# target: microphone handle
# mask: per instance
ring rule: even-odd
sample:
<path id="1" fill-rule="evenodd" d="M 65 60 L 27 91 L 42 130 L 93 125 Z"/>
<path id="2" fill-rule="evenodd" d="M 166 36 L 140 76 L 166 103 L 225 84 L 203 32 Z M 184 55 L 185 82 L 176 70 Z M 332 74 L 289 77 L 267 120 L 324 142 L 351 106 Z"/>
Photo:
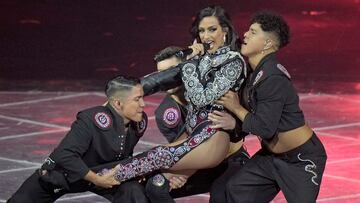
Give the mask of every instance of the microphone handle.
<path id="1" fill-rule="evenodd" d="M 189 55 L 193 52 L 193 49 L 189 48 L 185 49 L 182 49 L 184 50 L 179 51 L 174 55 L 181 58 L 184 58 Z M 205 52 L 210 49 L 210 45 L 207 43 L 202 43 L 204 48 L 204 52 Z"/>

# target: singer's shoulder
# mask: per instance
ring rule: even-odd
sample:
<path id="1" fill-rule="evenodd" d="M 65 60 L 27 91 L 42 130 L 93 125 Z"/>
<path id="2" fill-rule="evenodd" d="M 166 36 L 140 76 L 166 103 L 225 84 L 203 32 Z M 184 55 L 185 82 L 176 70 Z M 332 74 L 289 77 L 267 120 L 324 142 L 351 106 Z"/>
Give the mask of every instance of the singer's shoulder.
<path id="1" fill-rule="evenodd" d="M 238 58 L 236 57 L 242 58 L 241 54 L 237 51 L 228 51 L 227 54 L 229 57 L 230 58 Z"/>
<path id="2" fill-rule="evenodd" d="M 230 51 L 226 53 L 229 55 L 229 59 L 232 60 L 239 60 L 243 63 L 245 63 L 245 61 L 242 55 L 237 51 Z"/>

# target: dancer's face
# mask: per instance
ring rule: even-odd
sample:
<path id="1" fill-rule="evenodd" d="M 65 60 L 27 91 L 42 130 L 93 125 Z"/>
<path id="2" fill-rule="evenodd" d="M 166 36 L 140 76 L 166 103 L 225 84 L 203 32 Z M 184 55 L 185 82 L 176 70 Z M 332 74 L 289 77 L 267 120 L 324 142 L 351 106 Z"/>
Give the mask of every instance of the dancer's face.
<path id="1" fill-rule="evenodd" d="M 145 103 L 143 97 L 144 95 L 143 88 L 140 84 L 135 86 L 123 97 L 125 98 L 120 99 L 120 108 L 121 114 L 124 119 L 126 123 L 131 120 L 136 122 L 140 122 L 142 120 L 142 116 L 145 105 Z"/>
<path id="2" fill-rule="evenodd" d="M 224 37 L 227 33 L 221 26 L 216 16 L 210 16 L 209 17 L 205 17 L 200 21 L 198 29 L 199 31 L 199 37 L 201 41 L 201 43 L 206 43 L 210 45 L 210 49 L 207 51 L 210 53 L 214 53 L 216 50 L 224 45 Z"/>
<path id="3" fill-rule="evenodd" d="M 245 56 L 250 58 L 253 57 L 260 55 L 266 44 L 266 41 L 268 38 L 265 32 L 261 29 L 260 25 L 261 24 L 255 23 L 250 26 L 250 27 L 248 31 L 244 33 L 244 38 L 243 43 L 241 47 L 241 54 Z"/>
<path id="4" fill-rule="evenodd" d="M 177 65 L 181 62 L 177 57 L 173 56 L 173 57 L 157 62 L 157 69 L 158 71 L 162 71 L 168 69 Z M 180 87 L 175 87 L 177 88 L 170 89 L 166 91 L 167 93 L 172 94 L 173 94 L 179 91 L 180 89 Z"/>

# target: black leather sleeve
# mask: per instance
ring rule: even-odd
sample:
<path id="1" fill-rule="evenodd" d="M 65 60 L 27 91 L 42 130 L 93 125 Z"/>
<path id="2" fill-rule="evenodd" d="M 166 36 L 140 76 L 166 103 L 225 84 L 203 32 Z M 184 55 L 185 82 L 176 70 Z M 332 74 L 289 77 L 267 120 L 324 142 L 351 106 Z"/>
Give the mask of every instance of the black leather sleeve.
<path id="1" fill-rule="evenodd" d="M 166 70 L 158 72 L 155 72 L 145 76 L 141 79 L 141 83 L 143 87 L 144 91 L 144 95 L 147 96 L 155 93 L 161 91 L 163 91 L 174 88 L 181 85 L 182 83 L 181 76 L 180 72 L 181 68 L 180 66 L 176 66 Z"/>

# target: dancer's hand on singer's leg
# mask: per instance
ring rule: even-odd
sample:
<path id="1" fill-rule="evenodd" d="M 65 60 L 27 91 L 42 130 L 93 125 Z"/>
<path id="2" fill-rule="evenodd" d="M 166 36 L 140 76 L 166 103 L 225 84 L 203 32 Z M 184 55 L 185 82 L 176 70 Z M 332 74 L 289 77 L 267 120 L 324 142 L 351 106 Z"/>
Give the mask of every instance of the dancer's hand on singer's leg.
<path id="1" fill-rule="evenodd" d="M 173 174 L 169 173 L 163 173 L 163 175 L 164 175 L 166 179 L 168 179 L 170 187 L 170 191 L 172 189 L 176 189 L 180 188 L 185 185 L 185 184 L 187 181 L 188 177 L 184 175 Z"/>
<path id="2" fill-rule="evenodd" d="M 113 186 L 120 185 L 120 182 L 116 180 L 115 179 L 114 177 L 115 173 L 115 169 L 112 169 L 107 172 L 101 175 L 97 175 L 96 173 L 92 181 L 95 185 L 104 188 L 112 188 Z"/>

